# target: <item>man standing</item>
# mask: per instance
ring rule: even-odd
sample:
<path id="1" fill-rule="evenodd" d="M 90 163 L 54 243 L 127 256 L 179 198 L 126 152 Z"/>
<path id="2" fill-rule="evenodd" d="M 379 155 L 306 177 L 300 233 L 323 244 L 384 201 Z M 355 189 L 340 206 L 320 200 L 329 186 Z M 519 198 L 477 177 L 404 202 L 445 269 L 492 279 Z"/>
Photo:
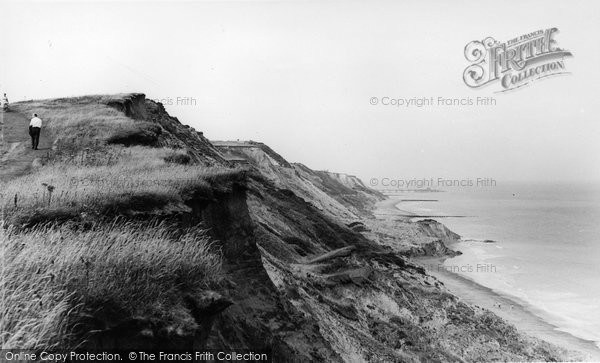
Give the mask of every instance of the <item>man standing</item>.
<path id="1" fill-rule="evenodd" d="M 38 150 L 38 148 L 40 133 L 42 125 L 42 121 L 38 116 L 38 115 L 34 113 L 29 125 L 29 133 L 31 137 L 32 143 L 32 149 L 37 150 Z"/>
<path id="2" fill-rule="evenodd" d="M 6 93 L 4 93 L 2 100 L 2 108 L 4 111 L 8 111 L 9 103 Z"/>

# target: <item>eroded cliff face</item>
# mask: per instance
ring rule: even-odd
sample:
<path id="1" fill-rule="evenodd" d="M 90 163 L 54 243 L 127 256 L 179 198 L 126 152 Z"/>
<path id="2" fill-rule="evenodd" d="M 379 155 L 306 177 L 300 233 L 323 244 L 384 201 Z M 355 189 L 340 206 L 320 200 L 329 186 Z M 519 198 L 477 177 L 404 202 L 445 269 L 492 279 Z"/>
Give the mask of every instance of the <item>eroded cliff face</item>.
<path id="1" fill-rule="evenodd" d="M 221 293 L 230 298 L 233 304 L 217 316 L 208 341 L 210 347 L 240 347 L 272 349 L 277 361 L 341 361 L 353 362 L 456 361 L 517 360 L 550 360 L 559 358 L 550 345 L 522 336 L 514 328 L 487 311 L 464 304 L 451 294 L 434 278 L 426 274 L 424 269 L 409 262 L 390 246 L 382 246 L 329 217 L 289 190 L 283 190 L 260 175 L 249 173 L 243 186 L 227 198 L 202 208 L 202 221 L 215 230 L 215 237 L 221 241 L 228 265 L 229 283 Z"/>
<path id="2" fill-rule="evenodd" d="M 190 126 L 184 125 L 175 117 L 170 116 L 165 110 L 163 105 L 150 100 L 145 101 L 146 116 L 145 120 L 159 125 L 166 131 L 159 140 L 159 146 L 186 150 L 189 155 L 196 161 L 208 166 L 220 166 L 229 167 L 230 165 L 223 157 L 221 153 L 204 137 L 202 132 L 199 132 Z"/>
<path id="3" fill-rule="evenodd" d="M 326 171 L 315 171 L 300 163 L 295 163 L 294 167 L 298 176 L 309 181 L 330 196 L 345 206 L 356 215 L 362 218 L 369 218 L 373 216 L 371 212 L 376 202 L 383 200 L 385 196 L 379 192 L 366 187 L 359 178 L 345 174 Z"/>
<path id="4" fill-rule="evenodd" d="M 354 222 L 365 216 L 371 216 L 371 210 L 375 202 L 384 199 L 383 195 L 366 187 L 358 178 L 344 174 L 313 170 L 302 164 L 296 163 L 290 163 L 265 144 L 251 141 L 219 141 L 214 143 L 222 154 L 229 158 L 239 161 L 246 161 L 243 165 L 248 166 L 256 170 L 279 188 L 292 190 L 295 194 L 316 207 L 324 213 L 334 218 L 340 219 L 348 223 Z"/>
<path id="5" fill-rule="evenodd" d="M 141 349 L 151 351 L 159 348 L 165 350 L 233 350 L 247 349 L 256 352 L 268 352 L 274 361 L 281 362 L 290 360 L 332 362 L 341 361 L 323 334 L 314 316 L 301 314 L 274 284 L 265 267 L 262 247 L 266 242 L 264 229 L 254 216 L 254 210 L 249 205 L 259 193 L 257 187 L 263 185 L 264 178 L 241 173 L 235 178 L 216 182 L 212 190 L 190 190 L 182 197 L 186 208 L 160 208 L 136 212 L 136 219 L 151 220 L 158 218 L 177 228 L 199 228 L 207 230 L 214 243 L 213 249 L 221 251 L 223 258 L 224 279 L 217 287 L 210 290 L 200 287 L 198 291 L 180 291 L 178 295 L 171 298 L 184 302 L 178 308 L 179 324 L 157 320 L 150 316 L 130 316 L 121 310 L 119 306 L 106 303 L 99 308 L 87 309 L 85 314 L 78 317 L 75 325 L 77 337 L 85 342 L 79 347 L 86 349 L 114 350 Z M 269 192 L 280 193 L 272 185 Z M 284 194 L 278 195 L 286 201 L 288 196 Z"/>
<path id="6" fill-rule="evenodd" d="M 453 232 L 441 223 L 431 219 L 425 219 L 417 222 L 419 226 L 425 235 L 436 238 L 440 239 L 443 243 L 448 244 L 452 244 L 460 241 L 461 236 Z"/>
<path id="7" fill-rule="evenodd" d="M 134 145 L 144 145 L 156 147 L 164 147 L 186 151 L 192 161 L 208 166 L 220 166 L 227 167 L 231 166 L 217 149 L 199 132 L 187 125 L 183 125 L 177 118 L 169 115 L 162 104 L 146 98 L 144 94 L 137 93 L 126 95 L 119 95 L 107 101 L 106 104 L 122 112 L 127 116 L 139 121 L 139 132 L 126 135 L 116 142 L 127 146 Z"/>
<path id="8" fill-rule="evenodd" d="M 383 196 L 369 190 L 355 177 L 314 171 L 300 164 L 291 164 L 263 145 L 214 145 L 166 113 L 160 104 L 147 101 L 143 121 L 161 125 L 161 145 L 185 147 L 202 164 L 231 165 L 222 154 L 234 155 L 248 161 L 248 170 L 227 181 L 216 181 L 210 192 L 192 190 L 182 197 L 186 208 L 146 211 L 147 219 L 159 216 L 176 226 L 207 229 L 224 256 L 225 281 L 213 291 L 187 297 L 185 311 L 191 322 L 189 331 L 177 331 L 142 318 L 133 321 L 123 318 L 110 327 L 106 326 L 89 341 L 92 347 L 126 348 L 122 342 L 143 347 L 183 347 L 197 349 L 243 349 L 271 351 L 274 361 L 371 362 L 556 360 L 560 358 L 552 346 L 524 336 L 496 316 L 484 310 L 464 304 L 446 290 L 441 283 L 407 260 L 406 255 L 446 254 L 445 244 L 459 237 L 436 222 L 377 221 L 369 217 L 369 208 Z M 133 104 L 121 106 L 135 115 L 142 115 Z M 90 326 L 103 317 L 92 316 Z M 127 331 L 128 341 L 119 334 Z"/>
<path id="9" fill-rule="evenodd" d="M 116 109 L 122 112 L 127 116 L 136 119 L 140 119 L 142 120 L 146 118 L 146 99 L 144 94 L 140 93 L 131 93 L 133 94 L 120 95 L 116 95 L 111 99 L 106 102 L 107 105 Z"/>
<path id="10" fill-rule="evenodd" d="M 200 224 L 203 228 L 208 228 L 223 252 L 227 277 L 218 293 L 231 301 L 232 305 L 222 312 L 216 312 L 210 334 L 203 349 L 240 349 L 245 347 L 255 351 L 270 351 L 275 361 L 286 361 L 292 358 L 308 361 L 336 361 L 337 357 L 328 343 L 319 332 L 319 327 L 313 317 L 301 315 L 273 284 L 264 266 L 261 250 L 262 236 L 261 227 L 253 218 L 252 211 L 248 206 L 249 200 L 248 195 L 255 192 L 247 187 L 248 180 L 233 184 L 228 190 L 218 193 L 210 200 L 194 196 L 187 202 L 192 208 L 190 225 Z"/>

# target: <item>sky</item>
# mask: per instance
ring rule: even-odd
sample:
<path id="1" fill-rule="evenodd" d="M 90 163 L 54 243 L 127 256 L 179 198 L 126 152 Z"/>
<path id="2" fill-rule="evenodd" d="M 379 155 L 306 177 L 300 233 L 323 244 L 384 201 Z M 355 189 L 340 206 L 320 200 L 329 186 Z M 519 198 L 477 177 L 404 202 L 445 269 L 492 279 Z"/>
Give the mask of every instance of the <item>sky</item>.
<path id="1" fill-rule="evenodd" d="M 489 177 L 500 183 L 512 181 L 558 182 L 600 182 L 600 127 L 597 110 L 600 103 L 600 43 L 595 38 L 600 32 L 600 1 L 521 1 L 512 6 L 503 1 L 316 1 L 104 2 L 93 3 L 0 1 L 2 44 L 0 48 L 0 92 L 6 92 L 11 102 L 30 99 L 143 91 L 151 99 L 162 100 L 170 114 L 214 140 L 252 140 L 265 142 L 291 162 L 300 162 L 312 168 L 356 174 L 366 181 L 373 178 L 408 179 L 438 178 L 459 179 Z M 564 59 L 569 74 L 547 78 L 512 92 L 498 93 L 499 84 L 474 90 L 463 84 L 463 70 L 470 64 L 464 57 L 465 44 L 491 36 L 502 42 L 536 30 L 556 27 L 560 31 L 555 37 L 559 46 L 572 52 L 573 57 Z M 384 96 L 390 99 L 431 97 L 460 98 L 494 97 L 496 104 L 492 106 L 398 107 L 382 104 Z M 190 99 L 188 104 L 177 104 L 179 100 Z M 379 104 L 370 104 L 374 96 Z"/>

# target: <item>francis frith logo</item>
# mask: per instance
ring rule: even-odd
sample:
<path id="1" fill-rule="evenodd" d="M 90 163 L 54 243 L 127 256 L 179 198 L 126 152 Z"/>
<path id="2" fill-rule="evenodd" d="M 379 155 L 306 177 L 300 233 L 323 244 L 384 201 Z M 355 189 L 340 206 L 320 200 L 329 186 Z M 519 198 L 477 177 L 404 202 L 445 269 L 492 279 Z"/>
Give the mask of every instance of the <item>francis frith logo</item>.
<path id="1" fill-rule="evenodd" d="M 472 41 L 465 46 L 464 53 L 465 57 L 471 64 L 464 70 L 463 77 L 465 84 L 472 88 L 477 88 L 494 83 L 500 83 L 502 88 L 500 92 L 506 91 L 522 87 L 538 79 L 567 73 L 565 66 L 565 58 L 573 56 L 570 51 L 558 47 L 555 36 L 558 32 L 558 28 L 550 28 L 536 31 L 516 37 L 506 42 L 500 42 L 491 37 L 486 38 L 480 41 Z"/>

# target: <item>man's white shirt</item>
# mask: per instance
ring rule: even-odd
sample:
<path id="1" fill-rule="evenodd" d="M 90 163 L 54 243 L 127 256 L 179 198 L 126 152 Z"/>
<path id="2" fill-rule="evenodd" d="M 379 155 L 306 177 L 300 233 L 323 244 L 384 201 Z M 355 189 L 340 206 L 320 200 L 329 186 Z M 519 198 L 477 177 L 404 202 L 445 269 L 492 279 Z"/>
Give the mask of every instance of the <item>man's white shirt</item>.
<path id="1" fill-rule="evenodd" d="M 30 122 L 30 126 L 35 127 L 41 128 L 42 126 L 42 120 L 39 118 L 37 117 L 33 117 Z"/>

